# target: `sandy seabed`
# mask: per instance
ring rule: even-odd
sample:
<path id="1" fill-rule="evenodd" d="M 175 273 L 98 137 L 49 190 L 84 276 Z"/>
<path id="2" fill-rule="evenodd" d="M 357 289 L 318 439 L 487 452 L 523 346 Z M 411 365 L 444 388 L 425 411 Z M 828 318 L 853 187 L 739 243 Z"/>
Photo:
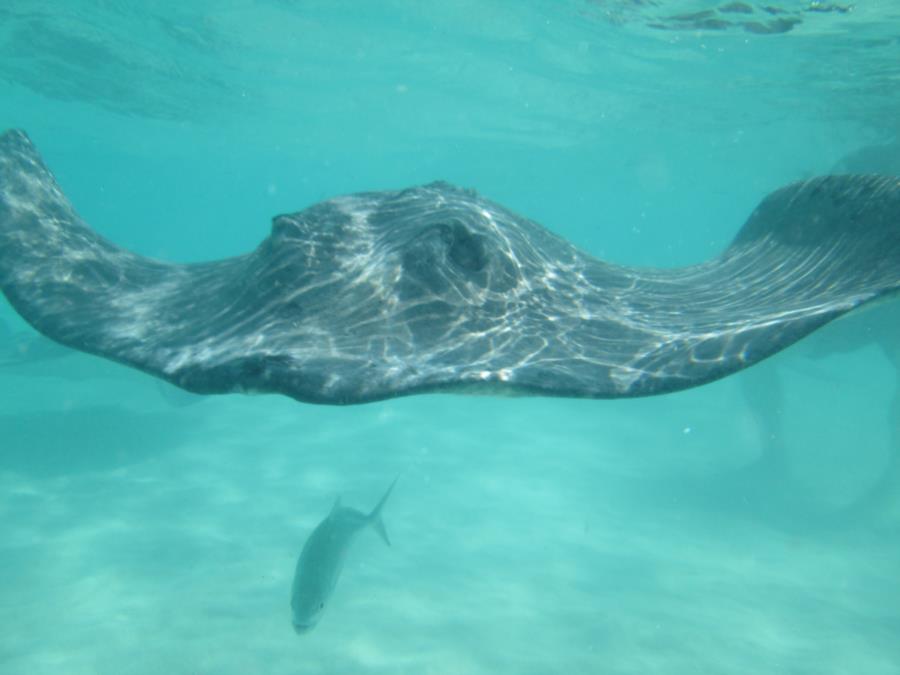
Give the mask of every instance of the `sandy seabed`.
<path id="1" fill-rule="evenodd" d="M 759 673 L 892 675 L 900 671 L 900 511 L 888 509 L 850 527 L 833 527 L 781 496 L 768 498 L 767 485 L 789 485 L 820 516 L 865 488 L 885 461 L 890 380 L 876 354 L 864 350 L 808 368 L 779 356 L 788 373 L 784 432 L 792 449 L 791 477 L 744 475 L 763 442 L 735 378 L 682 394 L 636 402 L 427 396 L 347 408 L 316 407 L 277 397 L 226 396 L 194 400 L 161 390 L 153 379 L 85 355 L 4 367 L 0 375 L 0 533 L 0 672 L 40 674 L 261 673 L 569 673 L 698 674 Z M 341 494 L 344 503 L 368 511 L 396 475 L 401 477 L 384 513 L 393 547 L 364 532 L 353 547 L 326 616 L 313 632 L 297 637 L 290 627 L 288 597 L 294 562 L 306 536 Z"/>

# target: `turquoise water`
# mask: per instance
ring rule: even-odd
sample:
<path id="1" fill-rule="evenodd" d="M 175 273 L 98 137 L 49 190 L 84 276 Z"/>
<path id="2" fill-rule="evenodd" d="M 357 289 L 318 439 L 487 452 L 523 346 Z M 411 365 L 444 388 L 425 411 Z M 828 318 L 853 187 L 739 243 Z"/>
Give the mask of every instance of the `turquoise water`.
<path id="1" fill-rule="evenodd" d="M 191 398 L 116 364 L 46 346 L 4 303 L 0 315 L 0 673 L 691 673 L 900 673 L 900 485 L 896 356 L 891 347 L 898 310 L 888 305 L 852 316 L 741 375 L 683 393 L 633 401 L 423 396 L 345 408 L 317 407 L 272 396 Z M 669 266 L 705 260 L 722 249 L 765 194 L 791 181 L 836 170 L 900 173 L 900 9 L 895 2 L 746 4 L 698 2 L 309 2 L 235 0 L 212 3 L 16 2 L 0 9 L 0 128 L 26 128 L 81 215 L 108 239 L 146 255 L 185 262 L 248 252 L 268 233 L 270 218 L 338 194 L 448 180 L 478 191 L 541 223 L 598 257 L 625 264 Z M 288 603 L 294 563 L 306 538 L 335 500 L 368 511 L 398 473 L 401 477 L 383 515 L 393 546 L 363 532 L 351 552 L 327 613 L 313 632 L 294 635 Z"/>

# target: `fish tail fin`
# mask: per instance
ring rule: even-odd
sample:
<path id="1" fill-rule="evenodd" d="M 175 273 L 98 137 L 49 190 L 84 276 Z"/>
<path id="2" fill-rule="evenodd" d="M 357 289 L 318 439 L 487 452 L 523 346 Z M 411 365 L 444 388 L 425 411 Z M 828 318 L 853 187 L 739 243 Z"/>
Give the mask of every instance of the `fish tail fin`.
<path id="1" fill-rule="evenodd" d="M 383 521 L 381 513 L 399 477 L 398 475 L 391 484 L 386 491 L 381 499 L 368 516 L 368 521 L 375 530 L 389 547 L 391 543 Z"/>

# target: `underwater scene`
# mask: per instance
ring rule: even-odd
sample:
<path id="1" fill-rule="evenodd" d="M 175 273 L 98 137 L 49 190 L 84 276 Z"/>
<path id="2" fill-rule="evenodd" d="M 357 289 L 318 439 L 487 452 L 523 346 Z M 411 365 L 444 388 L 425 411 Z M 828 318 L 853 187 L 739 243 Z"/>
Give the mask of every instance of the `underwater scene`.
<path id="1" fill-rule="evenodd" d="M 530 0 L 526 1 L 168 0 L 13 0 L 0 9 L 0 378 L 0 674 L 506 674 L 900 674 L 900 269 L 900 7 L 896 0 Z"/>

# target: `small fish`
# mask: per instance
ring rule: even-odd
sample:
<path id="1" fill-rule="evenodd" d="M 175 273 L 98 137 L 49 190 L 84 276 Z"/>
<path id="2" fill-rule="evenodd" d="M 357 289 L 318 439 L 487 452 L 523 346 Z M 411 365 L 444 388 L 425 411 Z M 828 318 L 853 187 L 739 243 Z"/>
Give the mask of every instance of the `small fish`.
<path id="1" fill-rule="evenodd" d="M 381 516 L 381 512 L 396 483 L 396 478 L 372 511 L 368 515 L 354 509 L 341 506 L 340 498 L 337 499 L 330 513 L 313 531 L 306 542 L 297 562 L 291 592 L 292 624 L 296 633 L 303 634 L 315 627 L 324 611 L 342 570 L 347 551 L 358 533 L 367 526 L 372 526 L 389 547 L 391 545 Z"/>

